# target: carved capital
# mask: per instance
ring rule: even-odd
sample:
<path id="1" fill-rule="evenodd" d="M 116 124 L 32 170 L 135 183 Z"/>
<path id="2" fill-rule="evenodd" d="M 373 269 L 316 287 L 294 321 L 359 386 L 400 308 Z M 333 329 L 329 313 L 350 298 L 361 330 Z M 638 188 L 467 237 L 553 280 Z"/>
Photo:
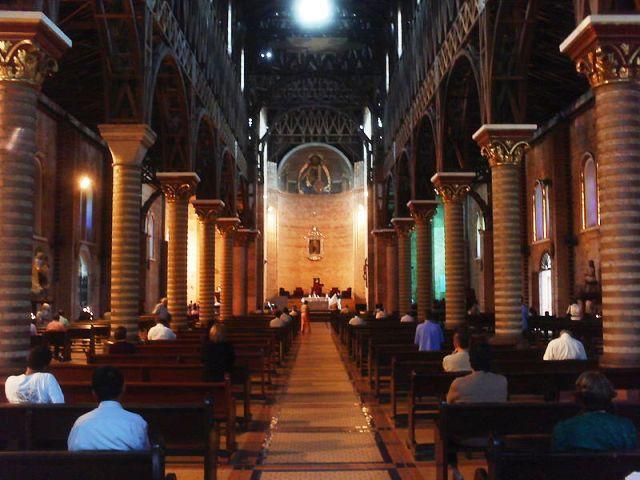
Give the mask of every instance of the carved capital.
<path id="1" fill-rule="evenodd" d="M 433 176 L 431 180 L 439 194 L 442 198 L 444 203 L 455 203 L 462 202 L 471 188 L 472 183 L 475 178 L 475 174 L 467 172 L 440 172 Z"/>
<path id="2" fill-rule="evenodd" d="M 235 217 L 224 217 L 222 218 L 218 218 L 216 225 L 219 232 L 223 237 L 232 234 L 237 231 L 240 226 L 241 222 L 239 218 Z"/>
<path id="3" fill-rule="evenodd" d="M 259 232 L 260 231 L 241 228 L 235 231 L 234 237 L 234 241 L 237 246 L 247 246 L 248 242 L 254 239 L 258 236 Z"/>
<path id="4" fill-rule="evenodd" d="M 507 165 L 514 166 L 520 166 L 524 158 L 524 154 L 529 148 L 529 141 L 533 134 L 537 129 L 537 125 L 522 124 L 508 124 L 504 125 L 486 124 L 481 127 L 472 137 L 478 144 L 481 150 L 481 154 L 486 158 L 491 168 Z"/>
<path id="5" fill-rule="evenodd" d="M 427 223 L 431 220 L 436 213 L 438 205 L 438 201 L 426 200 L 413 200 L 407 203 L 410 213 L 414 220 L 416 224 L 420 224 Z"/>
<path id="6" fill-rule="evenodd" d="M 408 236 L 413 230 L 415 225 L 413 218 L 392 218 L 391 222 L 399 238 L 403 238 Z"/>
<path id="7" fill-rule="evenodd" d="M 396 233 L 394 229 L 378 229 L 371 232 L 377 238 L 382 241 L 384 245 L 392 245 L 396 237 Z"/>
<path id="8" fill-rule="evenodd" d="M 220 200 L 195 200 L 191 202 L 200 223 L 215 223 L 221 213 L 222 213 L 225 206 L 224 202 Z"/>
<path id="9" fill-rule="evenodd" d="M 166 200 L 170 203 L 181 201 L 188 201 L 191 196 L 195 193 L 195 189 L 200 180 L 197 174 L 192 172 L 168 172 L 164 173 L 159 173 L 155 176 L 160 183 L 162 191 L 165 196 Z"/>
<path id="10" fill-rule="evenodd" d="M 640 82 L 640 15 L 593 15 L 586 18 L 560 46 L 560 50 L 571 58 L 576 64 L 577 71 L 585 76 L 593 88 L 616 82 Z"/>
<path id="11" fill-rule="evenodd" d="M 71 47 L 71 41 L 50 19 L 40 12 L 14 11 L 1 11 L 0 16 L 0 82 L 16 82 L 39 88 L 47 77 L 57 71 L 58 67 L 56 60 L 61 57 L 65 50 Z"/>

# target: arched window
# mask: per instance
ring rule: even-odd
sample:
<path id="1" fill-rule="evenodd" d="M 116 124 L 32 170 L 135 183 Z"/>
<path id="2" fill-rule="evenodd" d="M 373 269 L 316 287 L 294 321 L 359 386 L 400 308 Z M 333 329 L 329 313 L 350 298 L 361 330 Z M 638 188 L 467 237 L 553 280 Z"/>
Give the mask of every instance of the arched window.
<path id="1" fill-rule="evenodd" d="M 539 302 L 540 315 L 544 315 L 547 311 L 551 315 L 553 315 L 553 293 L 552 270 L 552 260 L 549 253 L 544 253 L 541 259 L 540 266 L 540 271 L 538 276 Z"/>
<path id="2" fill-rule="evenodd" d="M 483 236 L 485 229 L 485 222 L 482 213 L 478 212 L 476 220 L 476 259 L 480 261 L 483 257 Z"/>
<path id="3" fill-rule="evenodd" d="M 89 290 L 90 270 L 90 261 L 86 253 L 82 252 L 79 257 L 78 274 L 78 298 L 80 311 L 81 310 L 86 307 L 90 306 L 90 294 Z"/>
<path id="4" fill-rule="evenodd" d="M 152 213 L 148 213 L 145 226 L 145 230 L 147 241 L 147 253 L 146 251 L 148 261 L 155 261 L 156 230 L 155 229 L 155 218 Z"/>
<path id="5" fill-rule="evenodd" d="M 533 241 L 541 241 L 549 238 L 549 186 L 543 181 L 540 180 L 536 182 L 533 198 Z"/>
<path id="6" fill-rule="evenodd" d="M 80 216 L 81 238 L 86 241 L 93 241 L 93 186 L 91 180 L 87 177 L 82 177 L 80 184 Z"/>
<path id="7" fill-rule="evenodd" d="M 597 166 L 594 158 L 589 154 L 587 154 L 583 163 L 582 176 L 582 223 L 583 229 L 593 228 L 599 226 L 600 222 L 599 203 L 599 195 L 597 179 Z"/>

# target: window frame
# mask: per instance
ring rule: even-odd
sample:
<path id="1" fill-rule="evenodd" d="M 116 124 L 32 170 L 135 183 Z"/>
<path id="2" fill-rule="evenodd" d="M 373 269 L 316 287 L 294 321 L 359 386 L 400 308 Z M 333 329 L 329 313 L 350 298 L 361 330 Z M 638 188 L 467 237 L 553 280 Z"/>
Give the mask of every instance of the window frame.
<path id="1" fill-rule="evenodd" d="M 598 163 L 595 158 L 591 153 L 586 153 L 583 157 L 580 174 L 581 196 L 581 223 L 582 231 L 587 231 L 597 229 L 601 226 L 600 192 L 598 178 Z M 595 225 L 588 225 L 588 214 L 587 209 L 588 201 L 587 197 L 586 178 L 585 173 L 588 162 L 593 162 L 594 173 L 596 202 L 596 215 L 597 219 Z"/>

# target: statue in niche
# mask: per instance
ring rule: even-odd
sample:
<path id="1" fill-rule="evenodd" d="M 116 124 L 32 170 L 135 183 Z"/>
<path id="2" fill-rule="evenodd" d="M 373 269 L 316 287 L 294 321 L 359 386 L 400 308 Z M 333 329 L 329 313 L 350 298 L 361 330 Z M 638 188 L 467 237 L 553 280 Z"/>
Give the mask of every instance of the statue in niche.
<path id="1" fill-rule="evenodd" d="M 49 286 L 49 264 L 48 259 L 44 252 L 38 251 L 33 259 L 32 268 L 32 295 L 36 301 L 39 300 L 43 300 L 47 298 Z"/>
<path id="2" fill-rule="evenodd" d="M 331 193 L 331 176 L 329 170 L 325 164 L 323 158 L 317 154 L 313 154 L 301 169 L 298 176 L 298 191 L 302 194 L 322 194 Z"/>
<path id="3" fill-rule="evenodd" d="M 304 238 L 307 240 L 307 245 L 308 249 L 307 256 L 310 260 L 315 261 L 320 261 L 323 257 L 323 251 L 324 235 L 318 230 L 317 226 L 313 226 L 310 231 L 309 235 Z"/>

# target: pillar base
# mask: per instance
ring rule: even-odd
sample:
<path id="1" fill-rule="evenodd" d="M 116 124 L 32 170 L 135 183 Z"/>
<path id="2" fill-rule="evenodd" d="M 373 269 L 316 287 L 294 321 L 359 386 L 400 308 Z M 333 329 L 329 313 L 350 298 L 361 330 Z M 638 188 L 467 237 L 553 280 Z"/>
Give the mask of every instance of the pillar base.
<path id="1" fill-rule="evenodd" d="M 527 347 L 528 345 L 526 341 L 522 335 L 495 335 L 489 339 L 489 344 L 495 346 L 506 347 L 511 346 L 517 349 L 522 349 Z"/>

